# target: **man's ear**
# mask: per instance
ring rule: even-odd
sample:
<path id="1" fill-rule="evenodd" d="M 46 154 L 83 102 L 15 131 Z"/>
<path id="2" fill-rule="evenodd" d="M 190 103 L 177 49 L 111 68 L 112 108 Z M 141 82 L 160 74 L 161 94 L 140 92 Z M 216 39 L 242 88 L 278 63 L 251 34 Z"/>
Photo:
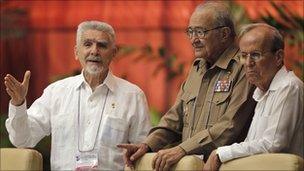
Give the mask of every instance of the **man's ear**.
<path id="1" fill-rule="evenodd" d="M 275 55 L 276 59 L 276 65 L 279 66 L 283 65 L 284 63 L 284 50 L 283 49 L 279 49 L 276 53 Z"/>
<path id="2" fill-rule="evenodd" d="M 77 45 L 75 45 L 74 50 L 75 59 L 78 60 L 78 50 Z"/>
<path id="3" fill-rule="evenodd" d="M 228 27 L 224 27 L 221 29 L 222 37 L 222 41 L 227 41 L 227 39 L 229 39 L 231 33 L 231 29 Z"/>
<path id="4" fill-rule="evenodd" d="M 118 52 L 118 47 L 115 45 L 114 44 L 113 50 L 113 54 L 112 59 L 115 58 L 115 57 Z"/>

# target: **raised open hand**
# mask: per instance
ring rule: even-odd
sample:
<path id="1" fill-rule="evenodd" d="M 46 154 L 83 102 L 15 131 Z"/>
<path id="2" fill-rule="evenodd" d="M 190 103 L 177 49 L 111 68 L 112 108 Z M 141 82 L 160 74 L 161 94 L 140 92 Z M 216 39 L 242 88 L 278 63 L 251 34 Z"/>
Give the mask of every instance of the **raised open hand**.
<path id="1" fill-rule="evenodd" d="M 22 83 L 16 80 L 16 78 L 9 74 L 6 75 L 4 79 L 4 83 L 6 87 L 6 90 L 9 95 L 11 98 L 11 103 L 16 106 L 22 105 L 25 100 L 28 90 L 30 75 L 31 75 L 30 71 L 26 71 L 24 75 L 24 77 Z"/>

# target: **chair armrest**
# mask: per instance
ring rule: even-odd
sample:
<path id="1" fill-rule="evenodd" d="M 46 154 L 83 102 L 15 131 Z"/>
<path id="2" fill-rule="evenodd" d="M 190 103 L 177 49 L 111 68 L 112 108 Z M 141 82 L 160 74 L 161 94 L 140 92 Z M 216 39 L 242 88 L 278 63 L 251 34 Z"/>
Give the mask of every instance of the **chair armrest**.
<path id="1" fill-rule="evenodd" d="M 31 149 L 11 148 L 1 148 L 0 150 L 1 156 L 0 161 L 1 159 L 0 170 L 43 170 L 43 161 L 42 156 L 38 151 Z"/>
<path id="2" fill-rule="evenodd" d="M 186 171 L 193 170 L 202 170 L 203 168 L 204 163 L 203 162 L 201 159 L 194 155 L 188 155 L 184 157 L 179 161 L 179 162 L 172 166 L 170 170 L 174 171 L 175 170 L 188 170 Z M 152 160 L 156 153 L 146 153 L 145 155 L 136 161 L 135 165 L 134 170 L 153 170 L 152 167 Z M 131 169 L 127 167 L 126 166 L 125 171 L 129 171 L 133 169 Z"/>
<path id="3" fill-rule="evenodd" d="M 259 154 L 241 158 L 235 159 L 228 162 L 222 164 L 220 168 L 220 171 L 229 170 L 283 170 L 294 171 L 303 170 L 303 158 L 300 157 L 296 155 L 291 154 L 279 153 L 268 153 L 266 154 Z"/>

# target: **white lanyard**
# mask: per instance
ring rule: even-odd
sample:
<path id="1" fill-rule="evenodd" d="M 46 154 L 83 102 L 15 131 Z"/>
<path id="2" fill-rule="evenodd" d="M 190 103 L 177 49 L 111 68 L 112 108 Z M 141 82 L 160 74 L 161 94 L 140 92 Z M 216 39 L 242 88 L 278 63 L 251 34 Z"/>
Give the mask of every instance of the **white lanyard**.
<path id="1" fill-rule="evenodd" d="M 95 147 L 95 144 L 97 137 L 100 127 L 101 122 L 105 107 L 109 91 L 109 89 L 107 89 L 107 91 L 105 99 L 103 105 L 101 116 L 99 120 L 98 128 L 96 134 L 94 141 L 93 140 L 94 144 L 93 147 L 91 149 L 84 151 L 86 150 L 80 150 L 79 139 L 80 139 L 80 104 L 81 98 L 80 100 L 81 96 L 81 88 L 79 89 L 78 100 L 78 107 L 77 124 L 77 130 L 78 144 L 78 148 L 79 152 L 84 152 L 93 151 Z"/>

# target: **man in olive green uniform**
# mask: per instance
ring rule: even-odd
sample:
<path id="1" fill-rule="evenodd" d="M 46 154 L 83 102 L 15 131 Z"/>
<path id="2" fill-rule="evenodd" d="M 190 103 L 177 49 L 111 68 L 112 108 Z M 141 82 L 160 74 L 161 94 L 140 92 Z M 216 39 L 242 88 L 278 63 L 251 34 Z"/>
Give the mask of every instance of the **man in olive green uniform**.
<path id="1" fill-rule="evenodd" d="M 251 97 L 253 87 L 246 81 L 244 68 L 239 59 L 237 46 L 234 44 L 235 38 L 234 26 L 227 8 L 223 4 L 216 2 L 209 2 L 197 7 L 190 19 L 187 34 L 193 46 L 196 59 L 194 61 L 187 79 L 183 84 L 174 105 L 162 118 L 158 126 L 152 129 L 145 141 L 141 144 L 121 144 L 117 146 L 126 149 L 125 161 L 127 165 L 131 166 L 133 162 L 148 151 L 153 151 L 158 153 L 153 160 L 152 167 L 158 170 L 168 170 L 170 166 L 177 162 L 184 156 L 188 154 L 204 154 L 206 159 L 212 150 L 220 146 L 233 143 L 238 139 L 245 126 L 251 119 L 255 105 Z M 175 147 L 167 149 L 163 149 L 166 145 L 175 143 L 182 141 Z"/>

